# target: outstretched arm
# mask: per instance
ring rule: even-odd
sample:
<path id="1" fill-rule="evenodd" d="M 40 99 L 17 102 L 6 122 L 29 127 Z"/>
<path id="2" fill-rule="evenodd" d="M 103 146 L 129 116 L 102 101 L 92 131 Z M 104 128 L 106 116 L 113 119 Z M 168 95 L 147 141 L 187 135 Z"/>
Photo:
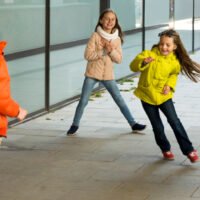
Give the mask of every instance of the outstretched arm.
<path id="1" fill-rule="evenodd" d="M 150 66 L 148 64 L 152 62 L 153 60 L 154 62 L 154 59 L 151 54 L 151 51 L 147 50 L 146 50 L 142 52 L 135 57 L 130 64 L 130 69 L 135 72 L 142 71 L 143 71 L 147 68 Z"/>

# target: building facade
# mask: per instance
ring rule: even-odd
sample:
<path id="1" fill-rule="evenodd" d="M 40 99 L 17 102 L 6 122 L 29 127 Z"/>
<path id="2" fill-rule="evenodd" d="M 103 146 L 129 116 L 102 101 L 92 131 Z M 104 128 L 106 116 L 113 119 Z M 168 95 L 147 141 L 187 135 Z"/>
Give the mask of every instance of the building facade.
<path id="1" fill-rule="evenodd" d="M 125 41 L 123 45 L 123 62 L 115 66 L 116 80 L 131 75 L 129 68 L 129 63 L 136 54 L 142 50 L 149 48 L 158 41 L 158 33 L 161 31 L 170 27 L 174 28 L 179 32 L 187 50 L 190 52 L 200 49 L 200 0 L 194 0 L 109 0 L 0 0 L 0 40 L 6 40 L 8 43 L 5 53 L 8 64 L 11 77 L 11 88 L 13 96 L 22 106 L 29 110 L 29 118 L 70 103 L 80 95 L 83 81 L 86 62 L 83 57 L 84 50 L 88 39 L 95 28 L 100 12 L 106 8 L 111 8 L 115 10 L 118 16 L 120 24 L 125 35 Z"/>

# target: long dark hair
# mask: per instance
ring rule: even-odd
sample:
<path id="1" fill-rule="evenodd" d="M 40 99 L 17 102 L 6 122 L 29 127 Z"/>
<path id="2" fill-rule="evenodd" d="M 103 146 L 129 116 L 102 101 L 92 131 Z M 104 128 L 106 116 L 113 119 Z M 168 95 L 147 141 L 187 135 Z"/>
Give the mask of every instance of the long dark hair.
<path id="1" fill-rule="evenodd" d="M 181 67 L 181 72 L 187 76 L 190 79 L 195 82 L 198 82 L 200 78 L 200 64 L 197 63 L 192 60 L 186 50 L 181 40 L 179 35 L 175 30 L 171 29 L 167 30 L 166 30 L 158 34 L 159 37 L 165 36 L 173 38 L 173 40 L 175 44 L 177 47 L 174 51 L 175 54 L 180 63 Z M 154 44 L 152 48 L 160 46 L 159 45 L 159 43 L 155 45 Z"/>
<path id="2" fill-rule="evenodd" d="M 102 24 L 100 22 L 104 16 L 106 14 L 110 12 L 114 14 L 116 18 L 116 21 L 115 26 L 114 26 L 112 31 L 115 31 L 113 30 L 118 29 L 119 33 L 119 36 L 121 40 L 121 44 L 122 43 L 124 42 L 123 38 L 123 34 L 120 24 L 119 26 L 118 18 L 115 12 L 111 9 L 105 9 L 100 15 L 98 21 L 98 22 L 95 28 L 95 31 L 97 31 L 97 27 L 100 26 L 102 27 Z"/>

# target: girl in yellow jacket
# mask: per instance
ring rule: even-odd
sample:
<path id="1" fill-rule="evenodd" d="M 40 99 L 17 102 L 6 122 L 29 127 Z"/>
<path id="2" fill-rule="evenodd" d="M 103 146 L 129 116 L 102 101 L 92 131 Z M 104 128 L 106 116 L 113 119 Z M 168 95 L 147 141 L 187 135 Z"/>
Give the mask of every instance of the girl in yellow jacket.
<path id="1" fill-rule="evenodd" d="M 6 45 L 6 42 L 4 41 L 0 41 L 0 145 L 2 141 L 3 136 L 5 139 L 7 136 L 7 127 L 8 125 L 7 116 L 10 117 L 14 117 L 19 119 L 20 121 L 24 119 L 27 114 L 27 111 L 19 106 L 19 104 L 12 99 L 10 91 L 10 78 L 7 67 L 6 62 L 4 57 L 4 53 L 3 51 Z"/>
<path id="2" fill-rule="evenodd" d="M 192 81 L 197 82 L 200 75 L 200 65 L 191 60 L 181 41 L 179 34 L 171 29 L 160 33 L 159 35 L 160 39 L 158 44 L 154 45 L 151 50 L 146 50 L 137 55 L 131 63 L 130 66 L 131 70 L 135 72 L 141 72 L 137 88 L 134 93 L 137 97 L 141 99 L 142 105 L 151 123 L 157 144 L 161 150 L 165 159 L 172 160 L 174 159 L 174 154 L 172 153 L 170 144 L 165 134 L 163 124 L 159 112 L 160 109 L 167 118 L 168 122 L 173 130 L 182 152 L 185 155 L 189 158 L 191 162 L 197 162 L 199 159 L 197 152 L 193 147 L 191 141 L 190 141 L 186 132 L 176 113 L 172 99 L 176 84 L 178 75 L 181 72 L 187 75 Z"/>
<path id="3" fill-rule="evenodd" d="M 146 126 L 136 123 L 119 91 L 115 79 L 114 81 L 113 62 L 118 63 L 122 62 L 122 52 L 121 43 L 123 42 L 122 37 L 122 33 L 121 28 L 118 22 L 117 16 L 113 10 L 107 9 L 100 16 L 94 32 L 90 38 L 87 44 L 85 51 L 85 58 L 88 62 L 85 74 L 85 78 L 83 86 L 80 100 L 76 110 L 72 125 L 67 132 L 68 135 L 73 134 L 78 130 L 80 121 L 85 107 L 88 103 L 89 97 L 96 83 L 101 82 L 105 87 L 111 95 L 115 102 L 118 106 L 131 127 L 132 131 L 139 131 L 144 130 Z"/>

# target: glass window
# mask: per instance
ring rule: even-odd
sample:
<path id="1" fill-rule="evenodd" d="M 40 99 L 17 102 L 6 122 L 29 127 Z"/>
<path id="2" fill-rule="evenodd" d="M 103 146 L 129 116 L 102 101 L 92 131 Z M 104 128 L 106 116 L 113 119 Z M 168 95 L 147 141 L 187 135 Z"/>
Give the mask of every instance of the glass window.
<path id="1" fill-rule="evenodd" d="M 8 44 L 5 51 L 5 55 L 19 52 L 23 52 L 28 56 L 21 58 L 15 58 L 17 59 L 8 62 L 8 66 L 11 77 L 11 90 L 13 98 L 20 103 L 20 104 L 31 112 L 44 108 L 45 88 L 44 72 L 45 66 L 45 57 L 44 52 L 33 56 L 33 51 L 35 52 L 39 49 L 44 48 L 45 42 L 45 0 L 28 1 L 24 0 L 19 1 L 13 0 L 0 0 L 0 40 L 6 40 Z"/>
<path id="2" fill-rule="evenodd" d="M 141 52 L 142 48 L 141 41 L 142 43 L 142 33 L 134 33 L 136 34 L 126 35 L 125 35 L 124 39 L 124 43 L 122 47 L 123 47 L 123 59 L 121 64 L 119 64 L 115 65 L 115 77 L 116 79 L 120 79 L 121 78 L 129 75 L 133 72 L 130 71 L 129 65 L 130 63 L 136 55 L 140 52 Z"/>
<path id="3" fill-rule="evenodd" d="M 94 29 L 95 26 L 97 22 L 97 20 L 99 16 L 99 0 L 51 0 L 51 34 L 51 45 L 57 44 L 61 44 L 74 41 L 88 38 Z"/>
<path id="4" fill-rule="evenodd" d="M 170 4 L 168 0 L 167 1 L 153 0 L 146 0 L 145 11 L 145 27 L 160 25 L 166 25 L 168 28 L 169 23 L 170 11 L 169 6 L 170 8 Z M 155 28 L 151 30 L 146 30 L 145 35 L 145 49 L 151 49 L 153 45 L 158 43 L 159 38 L 158 37 L 158 33 L 166 29 L 166 27 L 163 27 L 159 28 Z M 158 9 L 159 7 L 159 11 L 158 13 Z"/>
<path id="5" fill-rule="evenodd" d="M 181 39 L 187 51 L 191 51 L 192 49 L 192 25 L 193 7 L 191 1 L 187 0 L 176 0 L 175 3 L 175 28 L 179 33 L 181 37 Z"/>
<path id="6" fill-rule="evenodd" d="M 44 53 L 36 55 L 22 58 L 11 61 L 8 62 L 9 70 L 11 77 L 11 89 L 13 97 L 24 107 L 30 112 L 34 112 L 41 109 L 44 109 L 45 105 L 45 86 L 44 57 L 45 57 Z"/>
<path id="7" fill-rule="evenodd" d="M 169 0 L 164 1 L 158 0 L 146 0 L 145 3 L 146 3 L 145 8 L 145 26 L 152 26 L 162 24 L 169 23 L 169 13 L 170 9 L 169 7 L 170 5 Z"/>
<path id="8" fill-rule="evenodd" d="M 182 20 L 187 19 L 192 17 L 192 9 L 193 5 L 191 0 L 177 0 L 173 1 L 175 2 L 175 16 L 176 20 Z"/>
<path id="9" fill-rule="evenodd" d="M 45 0 L 40 0 L 37 4 L 30 1 L 2 0 L 0 2 L 0 27 L 1 25 L 0 34 L 0 39 L 4 39 L 8 41 L 9 44 L 6 49 L 6 53 L 13 53 L 42 47 L 44 46 L 45 18 Z"/>
<path id="10" fill-rule="evenodd" d="M 200 2 L 199 0 L 195 0 L 195 12 L 194 10 L 195 14 L 195 22 L 194 26 L 195 32 L 194 37 L 195 41 L 194 46 L 195 49 L 199 49 L 200 47 Z"/>
<path id="11" fill-rule="evenodd" d="M 51 34 L 50 32 L 51 40 L 51 46 L 54 45 L 61 44 L 66 45 L 66 48 L 54 51 L 52 50 L 50 54 L 50 104 L 52 105 L 72 97 L 81 93 L 81 90 L 84 77 L 84 73 L 86 68 L 86 62 L 83 57 L 85 48 L 85 45 L 76 46 L 69 48 L 66 43 L 89 38 L 94 30 L 98 20 L 99 16 L 99 0 L 52 0 L 51 3 Z"/>
<path id="12" fill-rule="evenodd" d="M 120 0 L 111 0 L 110 5 L 111 9 L 114 9 L 117 14 L 121 26 L 123 30 L 123 31 L 132 30 L 136 28 L 141 26 L 141 15 L 142 11 L 141 4 L 141 0 L 128 0 L 124 1 Z"/>
<path id="13" fill-rule="evenodd" d="M 128 0 L 124 1 L 118 0 L 111 0 L 110 2 L 110 6 L 116 13 L 118 17 L 119 23 L 121 27 L 123 32 L 133 30 L 142 26 L 142 1 L 140 0 Z M 119 64 L 115 65 L 115 78 L 118 79 L 129 75 L 133 72 L 130 71 L 129 65 L 135 55 L 141 51 L 142 43 L 142 33 L 139 33 L 135 34 L 125 35 L 124 39 L 124 43 L 122 47 L 123 49 L 123 59 L 121 64 Z"/>

